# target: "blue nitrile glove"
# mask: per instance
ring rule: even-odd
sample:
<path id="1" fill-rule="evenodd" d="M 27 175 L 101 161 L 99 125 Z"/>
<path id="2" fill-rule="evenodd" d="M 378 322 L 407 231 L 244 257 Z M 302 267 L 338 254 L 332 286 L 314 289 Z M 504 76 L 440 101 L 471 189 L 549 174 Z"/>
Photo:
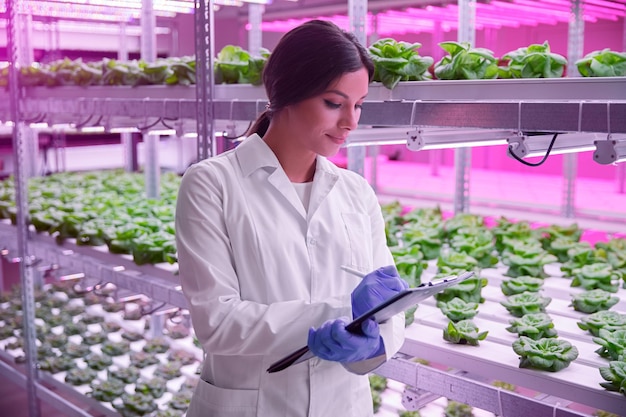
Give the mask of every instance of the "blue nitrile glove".
<path id="1" fill-rule="evenodd" d="M 400 292 L 409 288 L 408 283 L 399 276 L 396 268 L 393 264 L 375 270 L 366 275 L 359 284 L 353 291 L 351 295 L 353 318 L 357 318 L 366 312 Z"/>
<path id="2" fill-rule="evenodd" d="M 378 324 L 373 319 L 369 319 L 362 323 L 362 327 L 363 334 L 359 335 L 351 333 L 345 328 L 348 323 L 346 318 L 338 318 L 340 319 L 330 320 L 321 325 L 318 329 L 310 328 L 308 336 L 308 346 L 311 352 L 322 359 L 344 363 L 355 362 L 367 359 L 384 353 L 384 345 L 380 336 Z"/>

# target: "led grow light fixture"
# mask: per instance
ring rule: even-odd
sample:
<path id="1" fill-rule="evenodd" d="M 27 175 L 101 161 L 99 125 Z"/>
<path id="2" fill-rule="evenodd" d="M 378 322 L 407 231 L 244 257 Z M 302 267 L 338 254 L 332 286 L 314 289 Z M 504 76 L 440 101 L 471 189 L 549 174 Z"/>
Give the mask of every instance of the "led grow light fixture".
<path id="1" fill-rule="evenodd" d="M 404 128 L 368 128 L 358 129 L 350 133 L 345 147 L 404 144 L 412 151 L 486 146 L 505 145 L 508 138 L 516 135 L 515 131 L 505 130 L 471 129 L 459 130 L 460 129 L 424 128 L 406 127 Z"/>
<path id="2" fill-rule="evenodd" d="M 539 156 L 545 156 L 552 141 L 553 135 L 539 134 L 541 135 L 518 135 L 508 139 L 509 146 L 507 152 L 508 156 L 515 157 L 520 159 Z M 574 153 L 589 151 L 593 151 L 595 148 L 594 141 L 601 139 L 605 135 L 598 133 L 564 133 L 558 135 L 554 142 L 550 151 L 551 155 L 557 154 Z"/>
<path id="3" fill-rule="evenodd" d="M 626 135 L 622 135 L 621 139 L 614 139 L 615 135 L 609 135 L 608 139 L 595 141 L 595 149 L 593 157 L 594 161 L 604 165 L 615 164 L 623 162 L 626 162 Z"/>

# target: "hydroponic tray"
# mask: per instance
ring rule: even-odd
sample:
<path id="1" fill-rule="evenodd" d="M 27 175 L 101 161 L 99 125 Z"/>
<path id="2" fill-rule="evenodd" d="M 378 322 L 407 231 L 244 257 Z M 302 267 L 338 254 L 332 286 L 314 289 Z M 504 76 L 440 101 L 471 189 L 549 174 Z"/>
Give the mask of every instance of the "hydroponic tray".
<path id="1" fill-rule="evenodd" d="M 626 409 L 626 396 L 606 390 L 598 384 L 604 381 L 599 372 L 599 366 L 608 367 L 609 360 L 600 356 L 594 351 L 601 346 L 592 341 L 592 335 L 579 328 L 576 323 L 586 314 L 575 311 L 570 305 L 572 294 L 580 293 L 583 289 L 570 286 L 571 280 L 560 276 L 559 264 L 550 264 L 545 269 L 551 276 L 546 278 L 542 295 L 551 297 L 552 301 L 546 308 L 546 313 L 550 315 L 560 338 L 568 341 L 579 349 L 579 357 L 566 368 L 557 372 L 551 372 L 519 368 L 519 358 L 511 346 L 517 335 L 506 330 L 513 316 L 500 303 L 506 299 L 499 287 L 507 268 L 503 267 L 484 269 L 480 276 L 488 279 L 489 284 L 481 290 L 486 302 L 479 305 L 477 315 L 473 320 L 480 330 L 489 332 L 487 338 L 477 346 L 450 344 L 443 339 L 443 330 L 449 321 L 436 306 L 436 301 L 432 298 L 421 303 L 415 314 L 415 323 L 406 329 L 406 341 L 400 352 L 406 355 L 442 364 L 480 376 L 499 380 L 563 399 L 563 403 L 576 403 L 622 415 Z M 626 314 L 626 291 L 620 285 L 617 295 L 621 301 L 610 310 Z M 431 262 L 430 272 L 425 272 L 421 280 L 428 280 L 434 269 Z"/>

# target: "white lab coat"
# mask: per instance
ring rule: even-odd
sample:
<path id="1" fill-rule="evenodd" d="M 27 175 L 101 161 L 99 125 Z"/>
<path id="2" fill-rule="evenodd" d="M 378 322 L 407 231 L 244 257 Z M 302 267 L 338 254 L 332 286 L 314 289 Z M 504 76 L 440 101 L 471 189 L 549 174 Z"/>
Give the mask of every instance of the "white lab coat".
<path id="1" fill-rule="evenodd" d="M 355 173 L 338 168 L 322 157 L 318 157 L 308 214 L 274 154 L 259 136 L 253 134 L 234 150 L 192 165 L 183 177 L 176 209 L 176 232 L 181 284 L 189 303 L 194 330 L 206 354 L 200 381 L 187 414 L 188 417 L 353 417 L 372 416 L 372 404 L 368 378 L 348 371 L 341 364 L 316 358 L 273 374 L 265 372 L 270 364 L 306 344 L 308 328 L 340 316 L 351 317 L 350 294 L 360 279 L 342 271 L 339 266 L 348 265 L 365 273 L 394 262 L 386 244 L 383 219 L 376 196 L 367 182 Z M 387 355 L 350 365 L 351 372 L 365 373 L 374 369 L 399 350 L 404 338 L 404 315 L 398 315 L 380 327 Z"/>

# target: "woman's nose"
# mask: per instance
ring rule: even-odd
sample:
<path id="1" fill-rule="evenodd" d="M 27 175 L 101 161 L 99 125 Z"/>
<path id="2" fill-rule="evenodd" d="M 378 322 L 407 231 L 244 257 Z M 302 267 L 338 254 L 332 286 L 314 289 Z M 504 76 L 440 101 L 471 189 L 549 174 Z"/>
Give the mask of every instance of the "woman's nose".
<path id="1" fill-rule="evenodd" d="M 342 117 L 340 121 L 340 127 L 348 129 L 353 130 L 357 128 L 360 114 L 359 110 L 355 109 L 350 109 L 342 113 Z"/>

